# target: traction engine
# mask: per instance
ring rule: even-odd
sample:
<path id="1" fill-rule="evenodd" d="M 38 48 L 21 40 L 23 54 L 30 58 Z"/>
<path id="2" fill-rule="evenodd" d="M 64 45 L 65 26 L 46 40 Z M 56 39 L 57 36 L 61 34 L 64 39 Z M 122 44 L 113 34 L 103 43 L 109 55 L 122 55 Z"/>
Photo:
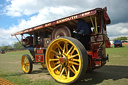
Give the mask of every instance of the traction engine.
<path id="1" fill-rule="evenodd" d="M 111 23 L 107 13 L 107 9 L 106 7 L 104 8 L 98 8 L 84 12 L 70 16 L 60 19 L 37 26 L 27 29 L 21 31 L 16 33 L 12 34 L 12 36 L 21 35 L 21 42 L 24 47 L 30 51 L 31 55 L 30 57 L 28 54 L 23 55 L 21 59 L 21 65 L 24 73 L 30 73 L 32 72 L 33 64 L 36 63 L 41 63 L 42 67 L 47 69 L 52 77 L 57 81 L 62 83 L 66 83 L 68 84 L 73 83 L 84 78 L 85 75 L 86 77 L 86 72 L 91 71 L 97 68 L 99 68 L 105 65 L 107 60 L 108 60 L 108 54 L 106 54 L 106 47 L 110 47 L 109 39 L 107 35 L 107 32 L 106 25 Z M 87 23 L 90 28 L 91 32 L 91 34 L 85 35 L 81 35 L 85 37 L 80 37 L 80 39 L 76 39 L 77 32 L 73 31 L 77 29 L 77 23 L 74 21 L 80 19 L 84 20 Z M 88 46 L 84 41 L 85 41 L 87 36 L 89 39 Z M 90 48 L 89 49 L 85 47 L 87 46 Z"/>

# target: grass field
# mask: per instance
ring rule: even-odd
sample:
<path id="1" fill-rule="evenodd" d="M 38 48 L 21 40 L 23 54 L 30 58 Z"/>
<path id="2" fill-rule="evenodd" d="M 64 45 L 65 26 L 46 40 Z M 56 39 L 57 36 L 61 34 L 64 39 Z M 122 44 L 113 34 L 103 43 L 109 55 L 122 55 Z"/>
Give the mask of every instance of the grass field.
<path id="1" fill-rule="evenodd" d="M 101 85 L 128 85 L 128 45 L 124 45 L 124 46 L 120 48 L 116 48 L 110 47 L 112 48 L 107 48 L 107 54 L 109 54 L 109 62 L 103 67 L 99 69 L 94 70 L 92 73 L 87 73 L 85 79 L 74 84 L 79 85 L 96 85 L 94 84 Z M 40 64 L 38 64 L 34 65 L 34 66 L 32 74 L 24 74 L 21 67 L 20 61 L 23 54 L 27 54 L 30 52 L 26 51 L 18 51 L 16 52 L 9 52 L 4 54 L 0 54 L 0 77 L 1 77 L 19 85 L 63 85 L 59 83 L 58 83 L 53 79 L 52 78 L 49 74 L 45 68 L 44 70 Z"/>

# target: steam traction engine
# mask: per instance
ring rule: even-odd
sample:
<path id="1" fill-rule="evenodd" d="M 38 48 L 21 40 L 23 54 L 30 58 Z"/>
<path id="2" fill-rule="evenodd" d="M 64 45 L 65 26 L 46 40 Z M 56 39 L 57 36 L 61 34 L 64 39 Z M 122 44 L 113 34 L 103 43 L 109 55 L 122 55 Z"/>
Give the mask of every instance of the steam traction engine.
<path id="1" fill-rule="evenodd" d="M 105 50 L 106 46 L 110 45 L 106 42 L 109 42 L 106 29 L 106 24 L 110 24 L 110 20 L 107 14 L 107 9 L 106 7 L 104 8 L 98 8 L 84 12 L 70 16 L 57 20 L 43 24 L 42 24 L 38 26 L 23 30 L 19 32 L 12 34 L 12 36 L 21 35 L 21 41 L 22 45 L 30 51 L 32 58 L 27 54 L 23 55 L 21 61 L 21 65 L 24 72 L 25 73 L 31 73 L 33 66 L 34 63 L 41 63 L 41 65 L 45 68 L 47 68 L 51 76 L 57 81 L 63 83 L 73 83 L 78 80 L 82 79 L 85 75 L 86 71 L 91 71 L 97 68 L 99 68 L 105 65 L 107 59 L 108 61 L 108 55 L 106 55 L 106 51 Z M 81 19 L 87 22 L 91 28 L 92 32 L 92 33 L 84 36 L 86 37 L 88 36 L 90 39 L 89 45 L 90 49 L 86 49 L 85 44 L 82 40 L 80 40 L 76 39 L 75 35 L 77 34 L 72 31 L 76 30 L 76 25 L 75 20 L 77 19 Z"/>

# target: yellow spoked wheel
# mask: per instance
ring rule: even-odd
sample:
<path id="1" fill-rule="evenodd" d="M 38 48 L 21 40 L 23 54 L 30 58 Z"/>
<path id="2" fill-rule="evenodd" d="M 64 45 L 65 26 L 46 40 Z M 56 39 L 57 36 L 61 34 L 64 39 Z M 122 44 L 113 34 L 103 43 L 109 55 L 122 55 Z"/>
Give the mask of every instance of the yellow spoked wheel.
<path id="1" fill-rule="evenodd" d="M 27 74 L 31 73 L 33 66 L 31 58 L 29 55 L 26 54 L 22 56 L 21 63 L 22 68 L 24 73 L 29 73 Z"/>
<path id="2" fill-rule="evenodd" d="M 68 84 L 73 83 L 78 80 L 82 79 L 87 69 L 88 63 L 88 59 L 86 51 L 83 45 L 77 40 L 73 38 L 69 37 L 62 37 L 64 38 L 59 38 L 52 41 L 48 48 L 46 52 L 46 60 L 47 68 L 52 77 L 57 81 L 62 83 L 66 83 Z"/>

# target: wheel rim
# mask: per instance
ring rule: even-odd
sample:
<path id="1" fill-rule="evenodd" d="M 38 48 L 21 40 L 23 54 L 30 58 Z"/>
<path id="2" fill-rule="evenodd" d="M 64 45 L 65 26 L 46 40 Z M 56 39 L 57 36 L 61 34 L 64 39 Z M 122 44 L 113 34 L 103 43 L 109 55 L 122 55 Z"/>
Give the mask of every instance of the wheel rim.
<path id="1" fill-rule="evenodd" d="M 53 39 L 64 36 L 67 37 L 71 37 L 71 33 L 68 27 L 61 25 L 57 27 L 53 30 L 52 35 L 52 39 Z"/>
<path id="2" fill-rule="evenodd" d="M 22 58 L 21 62 L 22 68 L 25 73 L 28 73 L 30 68 L 30 64 L 28 59 L 27 56 L 23 55 L 25 56 L 22 56 Z"/>
<path id="3" fill-rule="evenodd" d="M 46 53 L 46 62 L 49 73 L 51 74 L 54 79 L 60 82 L 64 83 L 68 83 L 74 81 L 78 76 L 81 71 L 81 59 L 80 54 L 77 48 L 74 43 L 67 39 L 63 38 L 59 38 L 59 39 L 54 40 L 49 46 Z"/>

